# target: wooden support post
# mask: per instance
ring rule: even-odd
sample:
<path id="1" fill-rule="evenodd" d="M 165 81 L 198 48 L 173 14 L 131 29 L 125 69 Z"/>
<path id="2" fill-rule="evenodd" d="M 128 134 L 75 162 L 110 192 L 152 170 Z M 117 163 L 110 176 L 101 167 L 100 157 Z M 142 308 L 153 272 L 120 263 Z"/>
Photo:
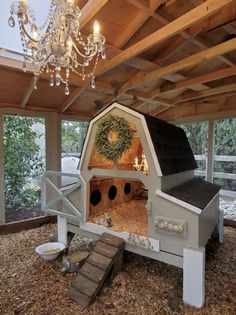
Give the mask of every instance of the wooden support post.
<path id="1" fill-rule="evenodd" d="M 210 120 L 212 121 L 209 121 L 208 130 L 208 139 L 207 150 L 206 169 L 206 180 L 212 183 L 213 181 L 213 177 L 214 159 L 214 120 Z"/>
<path id="2" fill-rule="evenodd" d="M 61 170 L 61 119 L 60 114 L 56 113 L 49 113 L 46 118 L 46 170 L 56 171 L 60 172 Z M 61 184 L 59 175 L 55 177 L 51 178 L 52 182 L 59 188 Z M 50 191 L 46 191 L 47 196 L 47 200 L 54 197 L 50 195 Z M 59 201 L 57 205 L 57 210 L 60 210 L 61 204 Z M 58 220 L 59 222 L 59 218 L 58 216 Z"/>
<path id="3" fill-rule="evenodd" d="M 190 248 L 184 248 L 183 253 L 183 299 L 184 303 L 200 308 L 204 305 L 205 297 L 205 248 L 194 249 Z"/>
<path id="4" fill-rule="evenodd" d="M 56 113 L 49 113 L 46 118 L 46 169 L 49 170 L 57 171 L 61 171 L 61 122 L 60 115 Z"/>
<path id="5" fill-rule="evenodd" d="M 67 247 L 68 241 L 68 223 L 67 218 L 64 217 L 59 215 L 58 217 L 57 215 L 58 231 L 58 242 L 60 242 L 66 245 Z"/>
<path id="6" fill-rule="evenodd" d="M 1 151 L 0 158 L 0 202 L 0 225 L 4 224 L 5 222 L 5 202 L 4 183 L 4 126 L 3 113 L 0 113 L 0 153 Z"/>

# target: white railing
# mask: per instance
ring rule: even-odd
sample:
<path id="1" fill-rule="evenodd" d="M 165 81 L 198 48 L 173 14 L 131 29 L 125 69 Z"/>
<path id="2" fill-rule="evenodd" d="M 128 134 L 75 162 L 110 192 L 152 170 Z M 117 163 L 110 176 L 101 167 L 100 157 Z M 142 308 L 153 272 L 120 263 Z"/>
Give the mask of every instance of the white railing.
<path id="1" fill-rule="evenodd" d="M 47 171 L 43 174 L 41 183 L 42 187 L 42 196 L 41 203 L 42 211 L 52 215 L 59 215 L 68 218 L 73 219 L 77 219 L 77 220 L 82 218 L 82 211 L 78 207 L 78 205 L 74 205 L 71 200 L 69 200 L 70 195 L 76 191 L 81 190 L 81 182 L 79 174 L 74 174 L 64 173 L 53 171 Z M 60 182 L 62 177 L 69 177 L 74 178 L 74 182 L 68 186 L 60 187 Z M 75 203 L 78 204 L 78 202 Z"/>
<path id="2" fill-rule="evenodd" d="M 215 178 L 228 179 L 232 180 L 236 180 L 236 174 L 232 173 L 218 172 L 213 172 L 213 177 Z M 219 156 L 215 155 L 214 157 L 214 161 L 227 162 L 236 162 L 236 156 L 229 156 L 221 155 Z M 223 190 L 222 188 L 221 193 L 223 195 L 232 197 L 236 197 L 236 192 L 231 190 Z M 205 155 L 194 155 L 196 160 L 201 161 L 203 161 L 207 159 L 207 156 Z M 202 176 L 206 177 L 206 171 L 200 170 L 195 170 L 195 175 Z"/>

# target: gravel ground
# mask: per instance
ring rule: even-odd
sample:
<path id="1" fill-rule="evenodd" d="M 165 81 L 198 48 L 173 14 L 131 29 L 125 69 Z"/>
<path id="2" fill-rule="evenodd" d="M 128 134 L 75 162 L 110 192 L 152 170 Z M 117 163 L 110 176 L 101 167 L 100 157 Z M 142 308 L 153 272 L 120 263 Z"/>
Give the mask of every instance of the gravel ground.
<path id="1" fill-rule="evenodd" d="M 46 262 L 40 259 L 34 252 L 36 246 L 46 241 L 49 235 L 55 231 L 55 225 L 45 225 L 40 228 L 13 234 L 0 235 L 0 249 L 1 253 L 0 264 L 0 314 L 37 315 L 74 315 L 87 314 L 91 315 L 110 314 L 117 315 L 121 314 L 150 315 L 182 314 L 189 315 L 230 315 L 236 314 L 236 229 L 225 227 L 225 245 L 219 246 L 214 243 L 208 248 L 206 269 L 206 306 L 202 309 L 195 309 L 182 303 L 182 273 L 180 269 L 130 253 L 126 254 L 126 261 L 123 265 L 122 270 L 115 279 L 111 287 L 104 287 L 94 304 L 86 310 L 73 302 L 65 296 L 66 291 L 74 274 L 68 274 L 64 277 L 60 272 L 61 264 L 60 259 L 52 262 Z M 179 302 L 175 312 L 169 307 L 170 296 L 175 292 L 175 302 Z"/>
<path id="2" fill-rule="evenodd" d="M 223 210 L 224 210 L 224 217 L 229 219 L 236 220 L 236 199 L 224 197 L 220 197 L 220 209 Z"/>

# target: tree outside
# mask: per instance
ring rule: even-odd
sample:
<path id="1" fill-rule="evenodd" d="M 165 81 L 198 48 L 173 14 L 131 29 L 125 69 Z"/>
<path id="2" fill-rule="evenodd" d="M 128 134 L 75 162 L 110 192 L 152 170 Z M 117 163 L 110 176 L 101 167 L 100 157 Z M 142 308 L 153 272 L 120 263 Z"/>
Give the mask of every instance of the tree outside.
<path id="1" fill-rule="evenodd" d="M 63 120 L 62 123 L 62 153 L 66 154 L 66 155 L 70 154 L 74 154 L 76 156 L 80 157 L 82 151 L 83 145 L 87 130 L 88 126 L 88 122 L 83 122 L 67 121 Z"/>
<path id="2" fill-rule="evenodd" d="M 207 140 L 208 128 L 208 122 L 198 122 L 196 123 L 188 123 L 180 125 L 181 128 L 183 128 L 187 136 L 191 146 L 194 155 L 205 155 L 207 150 L 207 144 L 208 138 Z M 206 168 L 206 160 L 197 160 L 198 168 L 199 170 L 203 170 L 203 172 Z"/>
<path id="3" fill-rule="evenodd" d="M 37 143 L 37 140 L 44 135 L 32 129 L 33 125 L 40 122 L 43 122 L 43 119 L 37 118 L 33 118 L 21 116 L 5 115 L 4 118 L 4 148 L 5 170 L 5 189 L 6 213 L 7 221 L 14 220 L 13 213 L 19 219 L 25 219 L 25 216 L 29 216 L 28 210 L 38 205 L 38 210 L 36 216 L 40 211 L 40 188 L 37 184 L 37 181 L 44 171 L 44 158 L 41 154 L 40 147 Z M 27 214 L 22 212 L 24 210 Z"/>

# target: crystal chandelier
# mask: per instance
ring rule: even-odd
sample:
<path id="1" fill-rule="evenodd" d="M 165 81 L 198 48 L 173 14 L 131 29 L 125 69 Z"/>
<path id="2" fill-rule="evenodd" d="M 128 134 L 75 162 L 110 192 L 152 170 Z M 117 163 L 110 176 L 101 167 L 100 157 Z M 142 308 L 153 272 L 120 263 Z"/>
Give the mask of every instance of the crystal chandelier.
<path id="1" fill-rule="evenodd" d="M 36 21 L 35 12 L 28 5 L 26 0 L 19 0 L 12 3 L 8 23 L 10 27 L 14 27 L 15 23 L 14 14 L 18 19 L 21 40 L 23 48 L 24 59 L 23 64 L 23 70 L 26 71 L 26 62 L 32 63 L 33 67 L 33 72 L 35 76 L 35 90 L 37 87 L 37 79 L 45 70 L 49 77 L 50 86 L 58 86 L 62 83 L 65 84 L 65 94 L 69 95 L 69 80 L 71 71 L 82 77 L 83 80 L 87 79 L 91 79 L 91 87 L 95 89 L 95 71 L 99 58 L 106 59 L 105 46 L 105 37 L 100 34 L 100 24 L 95 20 L 93 27 L 93 33 L 88 36 L 86 41 L 80 33 L 80 20 L 81 12 L 79 8 L 75 3 L 75 0 L 51 0 L 49 12 L 45 22 L 40 26 L 36 25 Z"/>

